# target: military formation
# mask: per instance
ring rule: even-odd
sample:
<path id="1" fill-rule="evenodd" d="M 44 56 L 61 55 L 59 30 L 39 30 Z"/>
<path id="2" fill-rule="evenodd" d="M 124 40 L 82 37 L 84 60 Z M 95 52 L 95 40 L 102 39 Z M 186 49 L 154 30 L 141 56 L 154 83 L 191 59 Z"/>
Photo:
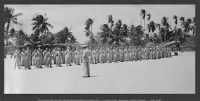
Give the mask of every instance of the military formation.
<path id="1" fill-rule="evenodd" d="M 52 68 L 52 65 L 56 65 L 56 67 L 62 67 L 63 65 L 67 66 L 78 65 L 82 64 L 84 61 L 83 55 L 84 53 L 82 48 L 80 47 L 73 48 L 67 47 L 65 48 L 52 48 L 54 49 L 47 48 L 43 49 L 39 48 L 35 49 L 25 48 L 21 50 L 16 50 L 15 56 L 16 62 L 15 67 L 22 68 L 20 67 L 25 67 L 25 69 L 29 69 L 33 66 L 39 69 L 40 68 L 46 67 L 48 68 Z M 88 55 L 89 60 L 89 64 L 95 64 L 112 63 L 132 61 L 146 60 L 153 59 L 158 59 L 171 57 L 172 50 L 168 47 L 162 47 L 158 46 L 150 47 L 136 47 L 129 46 L 125 47 L 101 47 L 89 48 L 89 57 Z"/>

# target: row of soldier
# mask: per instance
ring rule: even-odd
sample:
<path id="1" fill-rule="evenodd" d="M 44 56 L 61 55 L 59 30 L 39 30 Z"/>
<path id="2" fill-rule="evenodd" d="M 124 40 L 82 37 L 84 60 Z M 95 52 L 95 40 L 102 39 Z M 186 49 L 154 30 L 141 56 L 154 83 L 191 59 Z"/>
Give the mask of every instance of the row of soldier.
<path id="1" fill-rule="evenodd" d="M 83 50 L 79 47 L 75 49 L 71 49 L 70 47 L 65 48 L 67 49 L 61 48 L 48 49 L 50 48 L 43 49 L 39 48 L 31 51 L 29 48 L 21 50 L 17 50 L 15 55 L 16 59 L 16 65 L 19 67 L 23 66 L 27 69 L 31 69 L 30 66 L 34 66 L 38 68 L 42 68 L 42 66 L 45 66 L 51 68 L 54 64 L 60 67 L 61 67 L 61 64 L 67 64 L 65 65 L 70 66 L 73 64 L 80 65 L 83 61 L 82 54 L 83 56 Z M 171 57 L 171 48 L 167 47 L 146 47 L 148 48 L 142 47 L 135 48 L 133 47 L 114 47 L 110 48 L 90 48 L 90 53 L 89 60 L 90 64 L 105 63 L 117 62 L 132 61 L 143 60 L 154 59 L 158 59 L 162 58 Z"/>

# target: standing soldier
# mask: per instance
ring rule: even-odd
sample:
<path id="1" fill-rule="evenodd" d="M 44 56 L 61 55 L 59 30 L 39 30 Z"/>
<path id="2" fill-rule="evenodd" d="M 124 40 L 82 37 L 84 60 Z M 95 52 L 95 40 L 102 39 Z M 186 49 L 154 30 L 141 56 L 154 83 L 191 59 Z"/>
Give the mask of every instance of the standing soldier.
<path id="1" fill-rule="evenodd" d="M 74 51 L 73 47 L 70 48 L 71 60 L 71 65 L 74 61 Z"/>
<path id="2" fill-rule="evenodd" d="M 113 49 L 112 48 L 108 48 L 108 61 L 109 63 L 113 62 Z"/>
<path id="3" fill-rule="evenodd" d="M 132 61 L 132 56 L 131 55 L 132 51 L 132 47 L 129 47 L 128 50 L 129 61 Z"/>
<path id="4" fill-rule="evenodd" d="M 80 65 L 81 61 L 81 52 L 79 46 L 77 49 L 78 56 L 77 57 L 77 64 Z"/>
<path id="5" fill-rule="evenodd" d="M 25 53 L 24 49 L 22 49 L 21 54 L 21 66 L 24 66 L 25 60 Z"/>
<path id="6" fill-rule="evenodd" d="M 100 63 L 103 63 L 103 50 L 104 49 L 100 48 L 99 53 L 99 59 Z"/>
<path id="7" fill-rule="evenodd" d="M 55 50 L 57 48 L 54 48 L 54 50 L 53 48 L 51 52 L 52 60 L 52 65 L 54 65 L 56 60 L 55 59 Z"/>
<path id="8" fill-rule="evenodd" d="M 150 46 L 149 51 L 149 55 L 148 53 L 149 59 L 152 59 L 152 50 Z"/>
<path id="9" fill-rule="evenodd" d="M 26 69 L 30 69 L 29 64 L 29 50 L 27 50 L 29 49 L 25 50 L 24 55 L 25 62 L 24 63 Z"/>
<path id="10" fill-rule="evenodd" d="M 156 59 L 159 59 L 159 50 L 157 46 L 156 49 Z"/>
<path id="11" fill-rule="evenodd" d="M 39 67 L 42 68 L 43 60 L 43 53 L 41 48 L 39 48 Z"/>
<path id="12" fill-rule="evenodd" d="M 99 63 L 99 48 L 96 48 L 96 53 L 95 57 L 96 59 L 96 63 Z"/>
<path id="13" fill-rule="evenodd" d="M 36 61 L 35 59 L 36 63 L 36 68 L 40 68 L 40 55 L 39 50 L 40 49 L 36 50 L 36 55 L 35 53 Z"/>
<path id="14" fill-rule="evenodd" d="M 74 64 L 79 65 L 76 63 L 78 63 L 77 59 L 78 55 L 78 51 L 76 46 L 75 48 L 74 53 Z"/>
<path id="15" fill-rule="evenodd" d="M 124 59 L 125 61 L 129 61 L 129 53 L 127 48 L 124 48 Z"/>
<path id="16" fill-rule="evenodd" d="M 119 48 L 119 58 L 120 62 L 123 62 L 123 53 L 122 48 Z"/>
<path id="17" fill-rule="evenodd" d="M 74 53 L 75 57 L 75 63 L 76 65 L 80 65 L 80 50 L 77 48 L 79 47 L 77 47 Z"/>
<path id="18" fill-rule="evenodd" d="M 104 63 L 107 61 L 107 57 L 106 54 L 107 56 L 106 52 L 106 48 L 104 46 L 103 51 L 103 63 Z"/>
<path id="19" fill-rule="evenodd" d="M 170 47 L 169 48 L 169 57 L 171 57 L 171 53 L 172 51 Z"/>
<path id="20" fill-rule="evenodd" d="M 89 63 L 92 64 L 93 64 L 92 57 L 92 47 L 90 45 L 89 51 L 90 55 L 89 56 Z"/>
<path id="21" fill-rule="evenodd" d="M 32 53 L 32 65 L 35 66 L 36 64 L 36 49 L 34 49 Z"/>
<path id="22" fill-rule="evenodd" d="M 129 53 L 130 51 L 130 60 L 133 61 L 134 59 L 134 51 L 133 47 L 131 47 Z"/>
<path id="23" fill-rule="evenodd" d="M 157 53 L 156 51 L 156 47 L 154 47 L 154 59 L 158 59 L 157 58 L 156 54 L 157 56 L 156 52 Z"/>
<path id="24" fill-rule="evenodd" d="M 43 57 L 44 55 L 43 60 L 43 65 L 47 65 L 47 57 L 46 52 L 47 54 L 47 48 L 46 48 L 43 53 Z"/>
<path id="25" fill-rule="evenodd" d="M 83 63 L 83 58 L 82 60 L 83 53 L 83 49 L 81 47 L 80 52 L 80 62 Z"/>
<path id="26" fill-rule="evenodd" d="M 71 66 L 71 55 L 72 57 L 71 53 L 72 55 L 70 48 L 71 47 L 67 47 L 67 50 L 65 52 L 65 64 Z"/>
<path id="27" fill-rule="evenodd" d="M 84 73 L 84 77 L 90 77 L 90 69 L 89 60 L 90 52 L 87 47 L 87 46 L 84 47 L 83 58 L 82 56 L 83 60 L 83 67 Z"/>
<path id="28" fill-rule="evenodd" d="M 115 47 L 113 50 L 113 62 L 117 62 L 118 58 L 117 48 Z"/>
<path id="29" fill-rule="evenodd" d="M 16 50 L 14 58 L 15 58 L 15 70 L 16 68 L 16 64 L 18 68 L 19 69 L 21 62 L 21 55 L 19 50 Z"/>
<path id="30" fill-rule="evenodd" d="M 59 47 L 58 50 L 57 49 L 55 56 L 56 54 L 56 65 L 60 67 L 61 67 L 61 49 Z"/>
<path id="31" fill-rule="evenodd" d="M 51 56 L 50 49 L 48 49 L 46 53 L 46 63 L 47 67 L 50 67 L 51 69 Z"/>
<path id="32" fill-rule="evenodd" d="M 137 49 L 137 60 L 141 60 L 141 56 L 140 52 L 141 50 L 139 46 Z"/>
<path id="33" fill-rule="evenodd" d="M 92 58 L 93 64 L 96 64 L 96 52 L 95 48 L 93 48 L 92 53 Z"/>
<path id="34" fill-rule="evenodd" d="M 62 64 L 65 64 L 65 51 L 63 47 L 61 52 L 62 56 Z"/>
<path id="35" fill-rule="evenodd" d="M 29 69 L 32 64 L 32 52 L 28 46 L 28 55 L 29 59 L 28 57 L 29 61 Z"/>

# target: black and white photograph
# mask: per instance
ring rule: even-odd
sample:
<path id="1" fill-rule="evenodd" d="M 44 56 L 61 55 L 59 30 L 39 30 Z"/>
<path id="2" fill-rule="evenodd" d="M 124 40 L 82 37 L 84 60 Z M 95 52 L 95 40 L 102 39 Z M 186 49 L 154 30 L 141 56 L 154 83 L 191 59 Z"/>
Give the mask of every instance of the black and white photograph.
<path id="1" fill-rule="evenodd" d="M 3 12 L 4 38 L 4 94 L 195 94 L 195 55 L 196 23 L 195 4 L 105 4 L 17 4 L 4 4 Z"/>

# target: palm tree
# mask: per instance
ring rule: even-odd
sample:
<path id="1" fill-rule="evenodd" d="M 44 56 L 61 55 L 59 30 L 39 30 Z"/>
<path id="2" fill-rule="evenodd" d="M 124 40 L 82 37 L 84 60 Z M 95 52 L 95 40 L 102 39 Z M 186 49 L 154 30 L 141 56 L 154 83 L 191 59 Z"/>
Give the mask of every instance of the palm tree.
<path id="1" fill-rule="evenodd" d="M 72 43 L 76 41 L 75 37 L 73 35 L 71 31 L 70 33 L 70 29 L 69 31 L 68 27 L 64 27 L 63 29 L 56 34 L 56 40 L 58 40 L 58 42 L 63 43 L 67 43 L 65 42 L 69 43 L 67 42 L 71 43 L 72 41 Z"/>
<path id="2" fill-rule="evenodd" d="M 196 18 L 194 16 L 192 22 L 193 23 L 192 27 L 193 35 L 193 39 L 195 37 L 196 29 L 196 24 L 195 26 Z"/>
<path id="3" fill-rule="evenodd" d="M 92 26 L 94 22 L 92 18 L 88 18 L 85 23 L 86 27 L 85 28 L 86 32 L 86 36 L 90 38 L 90 42 L 92 42 L 92 40 L 94 40 L 93 34 L 92 31 Z"/>
<path id="4" fill-rule="evenodd" d="M 6 26 L 5 35 L 6 39 L 5 37 L 6 41 L 6 46 L 8 43 L 8 35 L 11 22 L 12 23 L 16 24 L 21 25 L 17 20 L 18 20 L 17 17 L 22 15 L 22 13 L 17 13 L 16 15 L 13 8 L 11 8 L 5 7 L 4 10 L 4 21 L 3 19 L 4 29 Z"/>
<path id="5" fill-rule="evenodd" d="M 25 42 L 28 38 L 24 31 L 23 30 L 19 30 L 17 34 L 16 32 L 15 38 L 16 36 L 16 45 L 19 46 L 24 45 Z"/>
<path id="6" fill-rule="evenodd" d="M 108 15 L 108 23 L 110 23 L 110 30 L 109 37 L 110 39 L 110 35 L 112 32 L 112 28 L 114 24 L 113 18 L 112 15 Z"/>
<path id="7" fill-rule="evenodd" d="M 185 32 L 188 34 L 189 31 L 192 30 L 191 25 L 192 21 L 189 17 L 186 21 L 186 23 L 185 21 L 183 25 L 184 31 Z"/>
<path id="8" fill-rule="evenodd" d="M 181 21 L 181 25 L 183 25 L 185 21 L 185 18 L 184 17 L 180 17 L 179 21 L 180 20 Z"/>
<path id="9" fill-rule="evenodd" d="M 129 37 L 131 41 L 129 42 L 132 43 L 135 45 L 141 45 L 141 39 L 143 36 L 144 32 L 142 30 L 142 26 L 140 25 L 135 27 L 134 25 L 131 25 L 129 33 Z"/>
<path id="10" fill-rule="evenodd" d="M 122 32 L 123 37 L 127 38 L 128 36 L 128 26 L 125 24 L 123 24 L 121 30 L 121 34 Z"/>
<path id="11" fill-rule="evenodd" d="M 151 21 L 147 26 L 150 34 L 151 31 L 153 33 L 156 29 L 156 25 L 154 21 Z"/>
<path id="12" fill-rule="evenodd" d="M 176 41 L 177 39 L 177 30 L 178 18 L 175 14 L 173 17 L 175 26 L 174 31 L 174 35 Z"/>
<path id="13" fill-rule="evenodd" d="M 106 44 L 104 43 L 109 43 L 109 40 L 107 40 L 111 38 L 110 28 L 109 28 L 108 24 L 103 24 L 100 29 L 101 29 L 101 32 L 99 33 L 98 34 L 101 39 L 100 38 L 101 43 Z"/>
<path id="14" fill-rule="evenodd" d="M 178 19 L 177 21 L 178 18 L 175 14 L 173 17 L 175 25 L 175 32 L 176 30 L 177 25 Z"/>
<path id="15" fill-rule="evenodd" d="M 166 41 L 168 37 L 169 30 L 170 26 L 168 22 L 168 18 L 167 17 L 163 17 L 161 21 L 161 23 L 164 28 L 164 33 L 165 31 L 164 36 L 164 40 L 162 41 Z"/>
<path id="16" fill-rule="evenodd" d="M 151 14 L 149 12 L 147 15 L 147 19 L 149 22 L 151 18 Z"/>
<path id="17" fill-rule="evenodd" d="M 10 31 L 10 33 L 9 37 L 13 37 L 14 36 L 16 31 L 15 30 L 13 27 Z"/>
<path id="18" fill-rule="evenodd" d="M 144 30 L 145 28 L 145 23 L 146 11 L 147 10 L 143 9 L 142 8 L 141 12 L 140 16 L 141 15 L 144 22 Z"/>
<path id="19" fill-rule="evenodd" d="M 160 30 L 161 25 L 157 23 L 156 25 L 156 29 L 157 28 Z"/>
<path id="20" fill-rule="evenodd" d="M 111 34 L 110 35 L 111 40 L 107 43 L 112 44 L 119 45 L 123 43 L 127 44 L 127 42 L 126 38 L 128 35 L 128 28 L 126 24 L 123 24 L 122 26 L 122 21 L 120 20 L 118 20 L 115 24 L 114 28 Z"/>
<path id="21" fill-rule="evenodd" d="M 37 34 L 41 36 L 45 36 L 43 37 L 47 36 L 47 34 L 49 31 L 49 27 L 52 28 L 54 27 L 49 23 L 47 22 L 48 18 L 47 17 L 40 14 L 38 15 L 37 15 L 32 19 L 33 23 L 32 22 L 33 28 L 31 29 L 33 29 L 35 34 Z"/>

